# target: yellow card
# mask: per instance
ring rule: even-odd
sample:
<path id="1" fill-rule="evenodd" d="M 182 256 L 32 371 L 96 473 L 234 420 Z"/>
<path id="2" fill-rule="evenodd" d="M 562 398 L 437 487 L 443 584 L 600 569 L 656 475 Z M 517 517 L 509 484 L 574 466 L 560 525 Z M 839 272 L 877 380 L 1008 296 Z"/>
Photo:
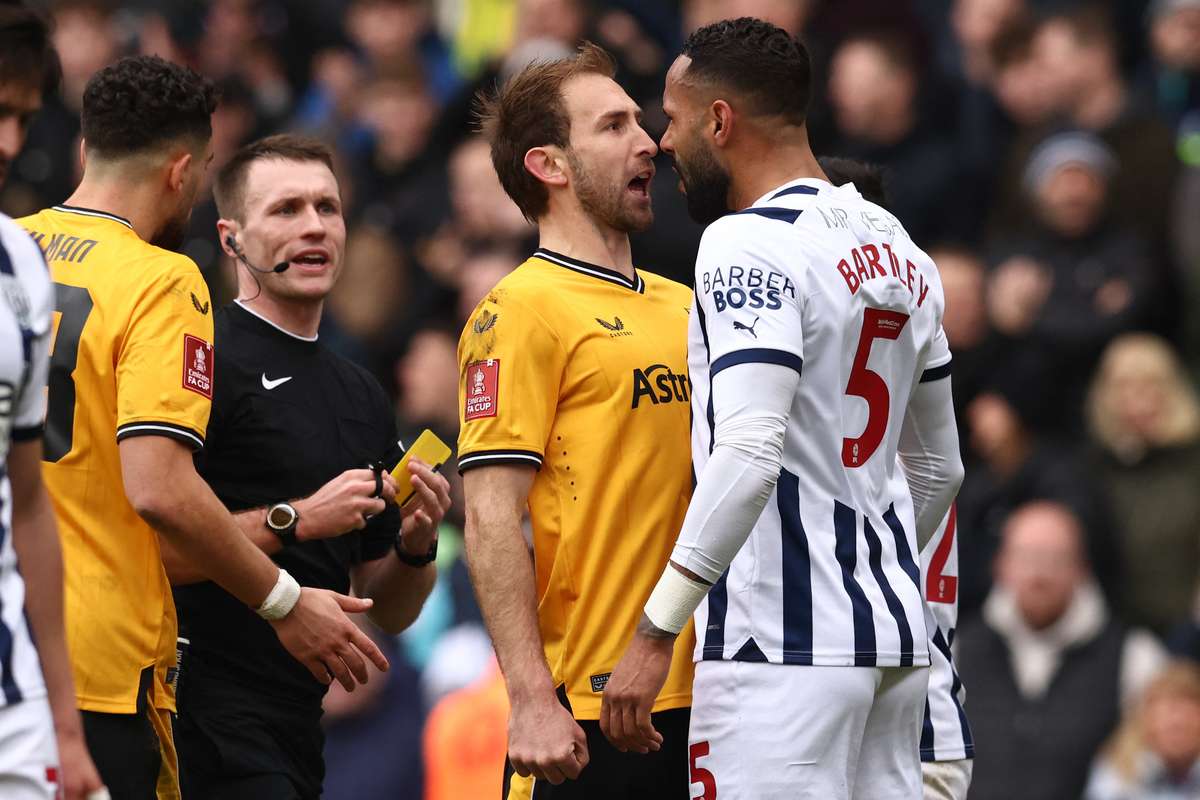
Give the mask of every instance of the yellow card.
<path id="1" fill-rule="evenodd" d="M 390 472 L 397 484 L 396 501 L 402 507 L 411 500 L 415 492 L 407 466 L 409 459 L 415 456 L 436 471 L 442 467 L 452 454 L 452 449 L 430 430 L 426 428 L 406 451 L 400 462 Z"/>

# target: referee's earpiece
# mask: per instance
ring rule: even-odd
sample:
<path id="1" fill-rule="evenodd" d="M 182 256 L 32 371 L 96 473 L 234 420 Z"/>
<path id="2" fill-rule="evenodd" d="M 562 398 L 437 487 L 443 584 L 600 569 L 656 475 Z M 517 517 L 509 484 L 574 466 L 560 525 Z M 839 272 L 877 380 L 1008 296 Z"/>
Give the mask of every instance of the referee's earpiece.
<path id="1" fill-rule="evenodd" d="M 261 274 L 281 273 L 289 269 L 290 263 L 286 261 L 282 261 L 269 270 L 260 268 L 250 263 L 238 245 L 235 238 L 232 234 L 227 234 L 224 240 L 225 244 L 232 250 L 238 260 L 250 269 Z"/>

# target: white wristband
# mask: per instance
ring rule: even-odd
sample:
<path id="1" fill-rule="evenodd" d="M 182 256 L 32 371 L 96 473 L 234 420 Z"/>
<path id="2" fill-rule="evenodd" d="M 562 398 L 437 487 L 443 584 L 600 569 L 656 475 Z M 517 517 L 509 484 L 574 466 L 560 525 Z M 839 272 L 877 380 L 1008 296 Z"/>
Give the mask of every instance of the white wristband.
<path id="1" fill-rule="evenodd" d="M 261 618 L 271 621 L 282 619 L 289 614 L 300 598 L 301 588 L 297 581 L 285 570 L 280 568 L 276 584 L 256 611 Z"/>
<path id="2" fill-rule="evenodd" d="M 674 634 L 679 634 L 712 586 L 689 578 L 668 563 L 644 608 L 644 612 L 652 624 L 659 629 Z"/>

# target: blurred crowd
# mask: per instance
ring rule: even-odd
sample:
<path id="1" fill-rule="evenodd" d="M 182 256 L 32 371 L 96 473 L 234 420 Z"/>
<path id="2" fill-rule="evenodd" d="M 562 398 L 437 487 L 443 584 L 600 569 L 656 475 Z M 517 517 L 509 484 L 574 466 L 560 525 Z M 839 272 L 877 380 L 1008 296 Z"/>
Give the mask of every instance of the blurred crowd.
<path id="1" fill-rule="evenodd" d="M 348 216 L 347 263 L 322 325 L 322 340 L 373 370 L 393 393 L 403 431 L 432 428 L 450 442 L 458 435 L 456 343 L 460 326 L 479 299 L 529 253 L 537 235 L 502 191 L 473 123 L 475 95 L 535 59 L 567 55 L 585 37 L 612 51 L 620 65 L 618 79 L 643 108 L 648 132 L 662 136 L 662 79 L 684 35 L 710 20 L 745 15 L 764 17 L 800 35 L 814 56 L 817 85 L 810 126 L 814 151 L 882 165 L 889 207 L 939 265 L 947 297 L 945 328 L 955 355 L 953 381 L 967 476 L 958 500 L 960 625 L 955 639 L 978 751 L 973 797 L 1112 800 L 1200 797 L 1200 405 L 1195 385 L 1200 365 L 1200 0 L 495 0 L 60 0 L 49 4 L 66 79 L 38 119 L 0 197 L 0 209 L 17 216 L 65 199 L 78 178 L 78 111 L 84 84 L 95 70 L 126 53 L 154 53 L 191 65 L 219 83 L 224 98 L 213 120 L 216 169 L 241 143 L 284 129 L 315 134 L 335 146 Z M 348 696 L 335 686 L 327 702 L 327 798 L 496 797 L 504 746 L 506 701 L 461 559 L 461 501 L 442 535 L 439 583 L 418 624 L 391 643 L 392 673 Z M 656 225 L 634 239 L 635 264 L 688 283 L 701 230 L 690 219 L 663 157 L 653 187 Z M 215 244 L 216 206 L 208 198 L 195 211 L 184 251 L 200 265 L 218 302 L 231 300 L 233 267 Z"/>

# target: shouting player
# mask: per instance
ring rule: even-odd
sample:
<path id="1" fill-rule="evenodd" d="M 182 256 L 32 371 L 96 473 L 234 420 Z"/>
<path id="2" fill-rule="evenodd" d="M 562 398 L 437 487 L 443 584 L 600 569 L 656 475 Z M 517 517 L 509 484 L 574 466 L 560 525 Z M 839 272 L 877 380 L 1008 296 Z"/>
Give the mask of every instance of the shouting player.
<path id="1" fill-rule="evenodd" d="M 386 669 L 386 659 L 344 613 L 369 609 L 371 602 L 300 586 L 249 541 L 195 470 L 191 454 L 203 445 L 212 396 L 213 326 L 207 289 L 194 262 L 170 250 L 179 244 L 210 156 L 213 85 L 193 72 L 154 57 L 130 57 L 99 71 L 85 87 L 82 111 L 84 178 L 67 203 L 20 220 L 43 250 L 53 278 L 58 325 L 50 363 L 44 473 L 63 538 L 67 635 L 87 741 L 105 784 L 121 800 L 177 797 L 179 790 L 170 714 L 174 709 L 176 617 L 158 540 L 159 534 L 203 572 L 272 623 L 282 643 L 324 683 L 332 673 L 351 686 L 353 681 L 341 654 L 354 646 Z"/>
<path id="2" fill-rule="evenodd" d="M 682 636 L 644 710 L 662 735 L 640 749 L 650 755 L 617 752 L 604 738 L 597 724 L 607 678 L 633 634 L 643 603 L 665 563 L 686 509 L 690 487 L 685 330 L 690 296 L 684 286 L 633 268 L 628 233 L 648 228 L 653 218 L 648 189 L 657 147 L 641 127 L 639 108 L 613 80 L 614 61 L 599 47 L 586 44 L 574 58 L 529 66 L 487 103 L 483 121 L 501 183 L 526 216 L 539 224 L 540 248 L 487 295 L 468 322 L 460 341 L 463 407 L 459 465 L 465 476 L 467 562 L 511 697 L 506 797 L 687 800 L 689 794 L 684 764 L 690 700 L 690 635 Z M 521 527 L 526 506 L 532 523 L 533 561 Z"/>
<path id="3" fill-rule="evenodd" d="M 699 482 L 672 557 L 648 602 L 636 638 L 608 682 L 601 725 L 617 747 L 643 747 L 657 737 L 644 711 L 666 671 L 675 634 L 696 611 L 697 661 L 689 752 L 692 782 L 702 784 L 705 798 L 909 799 L 921 796 L 920 739 L 930 657 L 915 554 L 947 512 L 962 475 L 948 376 L 951 357 L 941 327 L 943 298 L 935 267 L 891 214 L 862 198 L 852 186 L 830 186 L 809 147 L 805 122 L 811 78 L 808 54 L 797 40 L 769 23 L 746 18 L 709 25 L 694 32 L 668 73 L 663 106 L 671 121 L 661 146 L 675 158 L 693 217 L 708 225 L 698 255 L 688 357 L 693 390 L 693 460 Z M 898 455 L 910 486 L 916 525 L 904 526 L 897 514 L 893 478 Z"/>

